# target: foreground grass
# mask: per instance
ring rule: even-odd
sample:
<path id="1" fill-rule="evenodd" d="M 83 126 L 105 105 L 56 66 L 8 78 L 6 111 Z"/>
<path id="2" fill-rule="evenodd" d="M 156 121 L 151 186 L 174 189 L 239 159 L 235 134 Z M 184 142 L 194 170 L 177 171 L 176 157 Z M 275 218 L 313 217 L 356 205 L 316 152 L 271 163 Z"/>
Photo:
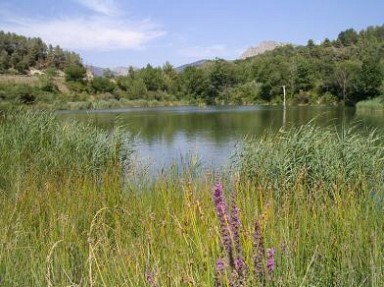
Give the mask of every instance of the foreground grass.
<path id="1" fill-rule="evenodd" d="M 217 180 L 222 181 L 227 195 L 235 190 L 241 218 L 240 238 L 247 269 L 245 286 L 261 286 L 258 278 L 254 276 L 254 234 L 256 220 L 261 224 L 265 248 L 275 248 L 275 269 L 265 284 L 269 286 L 384 286 L 383 182 L 375 175 L 383 172 L 382 149 L 377 141 L 372 141 L 363 154 L 369 158 L 377 158 L 371 173 L 362 174 L 358 180 L 352 180 L 342 169 L 333 171 L 335 177 L 325 178 L 323 183 L 312 181 L 321 172 L 291 172 L 289 182 L 281 177 L 270 177 L 271 166 L 259 166 L 257 176 L 252 173 L 225 172 L 219 175 L 202 174 L 198 176 L 186 173 L 181 177 L 168 173 L 156 179 L 153 183 L 133 184 L 122 180 L 118 156 L 100 170 L 98 182 L 86 168 L 74 173 L 67 170 L 59 174 L 45 172 L 42 178 L 40 169 L 25 169 L 23 174 L 14 179 L 15 183 L 0 193 L 0 276 L 2 286 L 215 286 L 216 260 L 225 257 L 220 235 L 220 228 L 212 198 L 212 185 Z M 264 139 L 266 152 L 281 150 L 271 142 L 280 143 L 292 139 L 291 144 L 301 139 L 311 147 L 301 158 L 315 158 L 314 151 L 321 153 L 332 144 L 328 137 L 318 138 L 325 131 L 293 131 L 284 137 Z M 277 166 L 280 158 L 294 167 L 299 154 L 292 151 L 274 158 Z M 355 140 L 344 141 L 344 151 L 355 150 L 364 138 L 356 136 Z M 245 152 L 244 157 L 263 158 L 263 148 L 257 151 L 250 147 Z M 358 156 L 353 162 L 364 164 Z M 246 163 L 251 169 L 253 160 Z M 288 143 L 285 147 L 294 147 Z"/>

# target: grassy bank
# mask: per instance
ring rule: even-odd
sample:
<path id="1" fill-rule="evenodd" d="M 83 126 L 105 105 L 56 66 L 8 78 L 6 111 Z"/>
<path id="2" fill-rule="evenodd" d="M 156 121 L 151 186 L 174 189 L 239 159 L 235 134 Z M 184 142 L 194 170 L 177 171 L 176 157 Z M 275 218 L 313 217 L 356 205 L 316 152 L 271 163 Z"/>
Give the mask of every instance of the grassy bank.
<path id="1" fill-rule="evenodd" d="M 361 113 L 368 112 L 375 112 L 384 113 L 384 97 L 378 97 L 373 99 L 359 102 L 356 106 L 357 108 L 357 112 L 363 112 Z"/>
<path id="2" fill-rule="evenodd" d="M 331 130 L 318 130 L 309 126 L 268 137 L 247 144 L 235 171 L 216 174 L 186 174 L 177 177 L 170 172 L 162 175 L 150 184 L 143 177 L 142 184 L 130 184 L 130 178 L 123 184 L 121 174 L 121 142 L 93 129 L 91 137 L 75 123 L 70 129 L 46 115 L 7 116 L 0 126 L 1 135 L 8 144 L 1 146 L 8 156 L 1 156 L 1 174 L 11 182 L 2 188 L 0 204 L 0 277 L 2 286 L 228 286 L 318 286 L 383 286 L 384 282 L 383 189 L 382 173 L 384 166 L 383 150 L 378 136 L 342 136 Z M 224 185 L 224 194 L 213 194 L 212 188 L 217 179 Z M 7 166 L 19 173 L 6 174 Z M 27 125 L 34 127 L 32 134 L 27 131 Z M 94 176 L 94 169 L 98 170 L 98 182 Z M 55 142 L 55 137 L 49 135 L 65 139 Z M 33 145 L 34 151 L 27 152 Z M 238 258 L 231 263 L 231 257 Z"/>

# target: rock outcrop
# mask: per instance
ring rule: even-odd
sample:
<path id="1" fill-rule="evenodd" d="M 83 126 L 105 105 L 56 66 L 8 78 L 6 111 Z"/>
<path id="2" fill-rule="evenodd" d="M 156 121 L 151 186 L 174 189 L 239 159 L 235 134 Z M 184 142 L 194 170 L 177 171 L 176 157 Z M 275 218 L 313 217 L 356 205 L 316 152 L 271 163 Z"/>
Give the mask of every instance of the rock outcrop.
<path id="1" fill-rule="evenodd" d="M 242 54 L 240 58 L 243 59 L 244 59 L 258 55 L 263 53 L 267 51 L 270 51 L 276 48 L 285 44 L 273 41 L 262 41 L 258 46 L 249 48 L 244 52 Z"/>

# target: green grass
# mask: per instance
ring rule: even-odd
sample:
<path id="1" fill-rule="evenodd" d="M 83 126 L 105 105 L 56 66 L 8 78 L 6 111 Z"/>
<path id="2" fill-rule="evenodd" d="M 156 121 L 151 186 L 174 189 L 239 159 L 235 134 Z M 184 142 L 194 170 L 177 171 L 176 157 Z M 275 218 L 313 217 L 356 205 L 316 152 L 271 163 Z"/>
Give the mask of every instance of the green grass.
<path id="1" fill-rule="evenodd" d="M 356 106 L 358 112 L 384 112 L 384 98 L 382 97 L 379 97 L 369 100 L 358 102 Z"/>
<path id="2" fill-rule="evenodd" d="M 221 246 L 219 225 L 212 198 L 212 186 L 217 178 L 213 175 L 186 171 L 180 178 L 169 172 L 150 183 L 123 185 L 121 174 L 121 144 L 98 130 L 72 123 L 70 138 L 67 124 L 58 122 L 48 114 L 8 115 L 0 125 L 1 136 L 8 144 L 2 146 L 12 156 L 1 157 L 2 176 L 7 166 L 23 172 L 5 176 L 10 182 L 0 194 L 0 270 L 1 286 L 214 286 L 216 260 L 225 256 Z M 313 127 L 308 126 L 250 142 L 244 151 L 239 173 L 235 171 L 222 173 L 220 177 L 227 195 L 236 188 L 242 224 L 241 241 L 248 270 L 247 286 L 259 286 L 252 273 L 254 223 L 259 219 L 266 248 L 276 248 L 276 268 L 272 279 L 267 282 L 267 286 L 384 286 L 383 185 L 383 152 L 378 134 L 365 137 L 346 133 L 344 137 L 332 130 L 318 130 Z M 157 283 L 149 285 L 146 278 L 150 272 Z M 96 167 L 102 180 L 96 183 L 93 173 Z M 56 143 L 53 135 L 65 139 Z M 27 150 L 31 142 L 34 146 L 32 151 Z"/>

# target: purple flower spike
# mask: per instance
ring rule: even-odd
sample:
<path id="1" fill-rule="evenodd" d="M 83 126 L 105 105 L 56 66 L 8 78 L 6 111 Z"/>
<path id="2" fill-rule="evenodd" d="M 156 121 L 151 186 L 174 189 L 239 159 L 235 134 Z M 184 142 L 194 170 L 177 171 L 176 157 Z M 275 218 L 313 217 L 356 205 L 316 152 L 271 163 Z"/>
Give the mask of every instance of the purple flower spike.
<path id="1" fill-rule="evenodd" d="M 240 274 L 244 274 L 246 270 L 246 264 L 243 258 L 239 257 L 235 260 L 235 267 L 236 271 Z"/>
<path id="2" fill-rule="evenodd" d="M 269 274 L 272 274 L 275 268 L 275 249 L 273 248 L 269 248 L 271 249 L 267 249 L 267 267 Z"/>
<path id="3" fill-rule="evenodd" d="M 233 239 L 235 246 L 237 254 L 237 255 L 241 255 L 240 235 L 240 227 L 241 223 L 240 218 L 240 214 L 239 216 L 240 211 L 237 204 L 237 193 L 235 190 L 232 194 L 231 211 L 231 228 L 233 235 Z"/>
<path id="4" fill-rule="evenodd" d="M 224 195 L 223 188 L 222 184 L 218 182 L 218 183 L 215 184 L 213 190 L 214 202 L 216 206 L 220 203 L 224 202 Z"/>
<path id="5" fill-rule="evenodd" d="M 264 270 L 263 263 L 265 259 L 265 254 L 264 245 L 261 228 L 261 224 L 258 220 L 255 225 L 254 244 L 254 253 L 255 251 L 254 260 L 254 269 L 255 277 L 259 279 L 262 282 L 264 282 L 265 274 Z"/>
<path id="6" fill-rule="evenodd" d="M 224 248 L 229 256 L 230 260 L 232 256 L 232 240 L 231 233 L 230 218 L 228 214 L 227 206 L 225 201 L 223 189 L 221 183 L 216 183 L 213 189 L 213 193 L 214 201 L 218 218 L 220 223 L 222 240 Z"/>
<path id="7" fill-rule="evenodd" d="M 224 273 L 225 269 L 225 263 L 223 259 L 218 259 L 216 263 L 216 271 L 221 274 Z"/>

